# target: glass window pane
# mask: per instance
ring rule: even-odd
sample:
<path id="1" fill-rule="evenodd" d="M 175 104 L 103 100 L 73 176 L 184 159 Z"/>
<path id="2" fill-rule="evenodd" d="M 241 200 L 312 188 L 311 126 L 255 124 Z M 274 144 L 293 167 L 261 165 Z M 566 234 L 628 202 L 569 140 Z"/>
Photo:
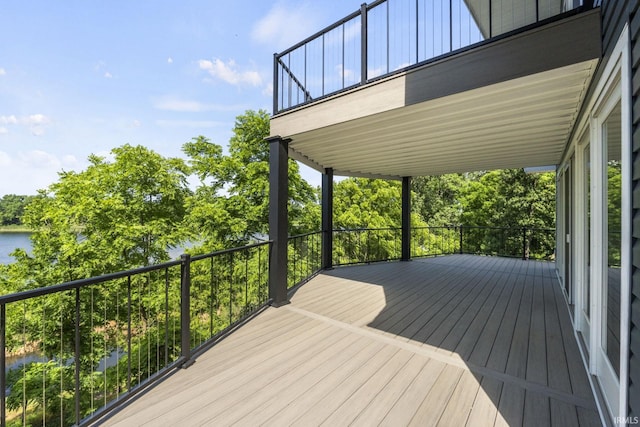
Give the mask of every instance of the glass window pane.
<path id="1" fill-rule="evenodd" d="M 607 156 L 607 183 L 606 187 L 607 195 L 607 219 L 606 223 L 607 239 L 607 274 L 605 300 L 606 314 L 603 329 L 603 347 L 617 375 L 619 376 L 620 354 L 620 293 L 621 271 L 621 202 L 622 198 L 621 183 L 622 168 L 621 159 L 621 109 L 619 103 L 606 120 L 603 126 L 603 134 Z"/>

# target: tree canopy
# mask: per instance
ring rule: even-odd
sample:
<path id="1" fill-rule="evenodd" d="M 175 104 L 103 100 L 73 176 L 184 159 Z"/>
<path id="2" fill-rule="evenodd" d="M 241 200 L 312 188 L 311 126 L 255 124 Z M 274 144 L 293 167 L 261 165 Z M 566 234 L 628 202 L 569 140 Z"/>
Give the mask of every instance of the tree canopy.
<path id="1" fill-rule="evenodd" d="M 8 195 L 4 195 L 0 200 L 0 225 L 6 226 L 13 225 L 22 225 L 22 218 L 25 208 L 36 196 L 18 195 L 10 194 Z"/>

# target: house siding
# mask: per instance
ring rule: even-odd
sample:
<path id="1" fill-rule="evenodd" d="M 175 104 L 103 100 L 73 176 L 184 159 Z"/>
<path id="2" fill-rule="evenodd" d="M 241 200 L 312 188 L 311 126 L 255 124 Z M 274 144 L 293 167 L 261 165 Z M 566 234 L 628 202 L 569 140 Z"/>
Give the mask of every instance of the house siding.
<path id="1" fill-rule="evenodd" d="M 604 0 L 601 7 L 603 35 L 603 48 L 605 58 L 609 57 L 614 48 L 621 33 L 627 21 L 628 23 L 630 6 L 633 3 L 637 3 L 637 0 Z"/>
<path id="2" fill-rule="evenodd" d="M 605 53 L 609 53 L 625 24 L 629 23 L 630 44 L 631 48 L 632 103 L 632 194 L 632 281 L 630 343 L 629 366 L 629 415 L 633 417 L 640 416 L 640 17 L 638 0 L 614 0 L 605 2 L 602 8 L 603 12 L 604 43 Z"/>

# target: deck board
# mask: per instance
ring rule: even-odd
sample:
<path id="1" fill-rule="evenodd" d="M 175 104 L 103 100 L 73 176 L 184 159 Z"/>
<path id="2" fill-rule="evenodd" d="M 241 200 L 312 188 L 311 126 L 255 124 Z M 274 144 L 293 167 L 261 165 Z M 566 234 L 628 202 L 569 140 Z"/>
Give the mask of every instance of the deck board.
<path id="1" fill-rule="evenodd" d="M 549 425 L 556 426 L 601 425 L 572 329 L 566 305 L 551 263 L 465 255 L 419 259 L 408 263 L 395 262 L 340 268 L 323 273 L 293 292 L 291 304 L 277 309 L 270 307 L 197 358 L 195 365 L 185 370 L 179 370 L 104 421 L 104 425 L 217 425 L 383 426 L 424 425 L 458 426 Z"/>

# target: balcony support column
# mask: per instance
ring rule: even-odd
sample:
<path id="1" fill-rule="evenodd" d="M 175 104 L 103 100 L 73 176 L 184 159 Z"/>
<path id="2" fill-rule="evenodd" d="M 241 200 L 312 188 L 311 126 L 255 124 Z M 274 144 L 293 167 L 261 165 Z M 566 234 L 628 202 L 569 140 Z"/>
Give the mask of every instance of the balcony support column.
<path id="1" fill-rule="evenodd" d="M 270 187 L 269 200 L 269 237 L 272 242 L 269 276 L 269 295 L 273 306 L 278 307 L 289 303 L 287 292 L 287 265 L 288 259 L 287 255 L 288 243 L 288 144 L 290 140 L 284 139 L 279 136 L 275 136 L 267 139 L 270 145 L 269 161 L 270 165 L 269 183 Z"/>
<path id="2" fill-rule="evenodd" d="M 326 168 L 322 176 L 322 199 L 321 203 L 322 211 L 322 269 L 331 269 L 333 265 L 332 263 L 333 245 L 333 168 Z"/>
<path id="3" fill-rule="evenodd" d="M 402 177 L 402 230 L 401 261 L 409 261 L 411 258 L 411 177 Z"/>

